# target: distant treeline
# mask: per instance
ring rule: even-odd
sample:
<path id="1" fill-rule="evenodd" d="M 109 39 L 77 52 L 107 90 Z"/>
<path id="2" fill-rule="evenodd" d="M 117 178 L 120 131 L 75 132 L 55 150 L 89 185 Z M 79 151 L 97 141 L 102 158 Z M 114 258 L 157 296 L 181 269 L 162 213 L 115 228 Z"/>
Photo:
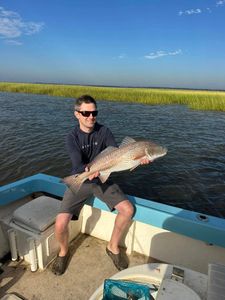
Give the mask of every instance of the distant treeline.
<path id="1" fill-rule="evenodd" d="M 225 111 L 225 92 L 221 91 L 187 90 L 177 89 L 143 88 L 133 88 L 111 87 L 84 86 L 74 85 L 46 84 L 16 83 L 0 82 L 0 91 L 9 92 L 44 94 L 52 96 L 60 96 L 70 98 L 76 98 L 84 94 L 89 94 L 97 100 L 108 100 L 122 102 L 130 102 L 147 104 L 152 105 L 179 104 L 188 105 L 191 109 Z"/>

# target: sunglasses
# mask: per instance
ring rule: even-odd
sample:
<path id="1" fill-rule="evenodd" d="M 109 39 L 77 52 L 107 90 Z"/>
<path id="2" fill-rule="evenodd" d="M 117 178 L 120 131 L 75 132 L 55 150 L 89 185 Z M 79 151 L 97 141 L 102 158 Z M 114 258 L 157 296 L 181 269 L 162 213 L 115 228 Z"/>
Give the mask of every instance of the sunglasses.
<path id="1" fill-rule="evenodd" d="M 79 113 L 83 115 L 81 116 L 88 117 L 92 114 L 93 117 L 96 117 L 98 115 L 98 111 L 97 110 L 95 111 L 78 111 L 77 109 L 78 114 Z"/>

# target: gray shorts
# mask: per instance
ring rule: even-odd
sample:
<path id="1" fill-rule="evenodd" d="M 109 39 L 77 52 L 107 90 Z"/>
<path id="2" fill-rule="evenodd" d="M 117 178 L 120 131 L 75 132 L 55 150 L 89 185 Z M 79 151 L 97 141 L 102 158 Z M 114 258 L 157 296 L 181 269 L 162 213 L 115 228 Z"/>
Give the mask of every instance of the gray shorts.
<path id="1" fill-rule="evenodd" d="M 83 183 L 80 189 L 77 194 L 73 193 L 69 188 L 65 191 L 63 199 L 61 204 L 60 213 L 69 213 L 73 215 L 73 219 L 78 219 L 81 210 L 83 206 L 88 199 L 94 195 L 101 200 L 106 203 L 110 210 L 112 211 L 116 205 L 122 201 L 128 199 L 117 184 L 101 183 L 96 183 L 86 182 L 88 183 Z"/>

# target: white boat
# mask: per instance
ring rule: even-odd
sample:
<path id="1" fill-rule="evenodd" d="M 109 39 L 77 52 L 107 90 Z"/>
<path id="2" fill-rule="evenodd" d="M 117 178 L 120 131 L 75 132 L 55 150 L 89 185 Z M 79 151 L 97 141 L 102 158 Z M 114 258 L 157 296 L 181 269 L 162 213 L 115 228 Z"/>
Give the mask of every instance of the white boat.
<path id="1" fill-rule="evenodd" d="M 131 226 L 122 239 L 121 246 L 125 248 L 129 258 L 133 252 L 165 263 L 163 264 L 147 264 L 132 267 L 119 273 L 115 270 L 112 278 L 127 278 L 128 274 L 132 273 L 134 278 L 140 275 L 146 276 L 145 270 L 149 270 L 149 284 L 156 280 L 159 288 L 152 299 L 208 299 L 224 299 L 225 292 L 223 287 L 225 258 L 225 220 L 211 216 L 158 203 L 137 197 L 129 196 L 130 200 L 134 203 L 136 210 Z M 45 270 L 57 254 L 58 246 L 54 236 L 54 222 L 60 202 L 66 187 L 61 183 L 59 178 L 42 174 L 38 174 L 7 185 L 0 188 L 0 258 L 4 258 L 10 251 L 12 260 L 16 263 L 22 259 L 29 267 L 31 271 L 38 271 L 32 274 L 32 278 L 40 274 L 47 273 L 41 271 Z M 70 240 L 76 239 L 82 234 L 86 234 L 103 241 L 109 241 L 116 213 L 109 212 L 107 206 L 98 199 L 93 197 L 84 207 L 78 221 L 72 221 L 70 225 Z M 76 283 L 74 283 L 74 298 L 70 295 L 67 299 L 94 299 L 93 288 L 97 289 L 96 294 L 103 290 L 102 285 L 104 277 L 92 287 L 92 291 L 84 291 L 82 298 L 76 298 Z M 52 291 L 47 289 L 45 299 L 52 299 Z M 183 278 L 176 275 L 176 270 L 183 270 Z M 187 291 L 196 298 L 185 298 Z M 160 274 L 160 278 L 154 278 L 153 274 Z M 3 287 L 5 298 L 7 295 L 7 289 Z M 53 297 L 58 300 L 60 292 Z M 11 285 L 9 291 L 13 291 Z"/>

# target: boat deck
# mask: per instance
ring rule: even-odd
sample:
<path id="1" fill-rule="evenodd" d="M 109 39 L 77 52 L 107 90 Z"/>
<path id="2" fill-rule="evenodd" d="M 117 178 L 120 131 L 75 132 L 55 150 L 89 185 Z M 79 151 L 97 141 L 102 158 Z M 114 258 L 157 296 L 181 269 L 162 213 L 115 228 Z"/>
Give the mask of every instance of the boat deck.
<path id="1" fill-rule="evenodd" d="M 60 299 L 69 300 L 88 300 L 95 290 L 103 283 L 104 279 L 108 278 L 118 272 L 110 259 L 105 253 L 105 249 L 107 242 L 85 234 L 80 234 L 70 245 L 71 258 L 66 272 L 61 276 L 55 276 L 51 271 L 51 265 L 44 271 L 31 272 L 28 264 L 22 261 L 16 262 L 9 261 L 4 263 L 2 267 L 4 271 L 0 276 L 0 298 L 9 293 L 13 293 L 25 300 L 62 300 Z M 129 262 L 129 266 L 133 266 L 153 262 L 159 262 L 154 259 L 135 253 L 128 257 Z"/>

